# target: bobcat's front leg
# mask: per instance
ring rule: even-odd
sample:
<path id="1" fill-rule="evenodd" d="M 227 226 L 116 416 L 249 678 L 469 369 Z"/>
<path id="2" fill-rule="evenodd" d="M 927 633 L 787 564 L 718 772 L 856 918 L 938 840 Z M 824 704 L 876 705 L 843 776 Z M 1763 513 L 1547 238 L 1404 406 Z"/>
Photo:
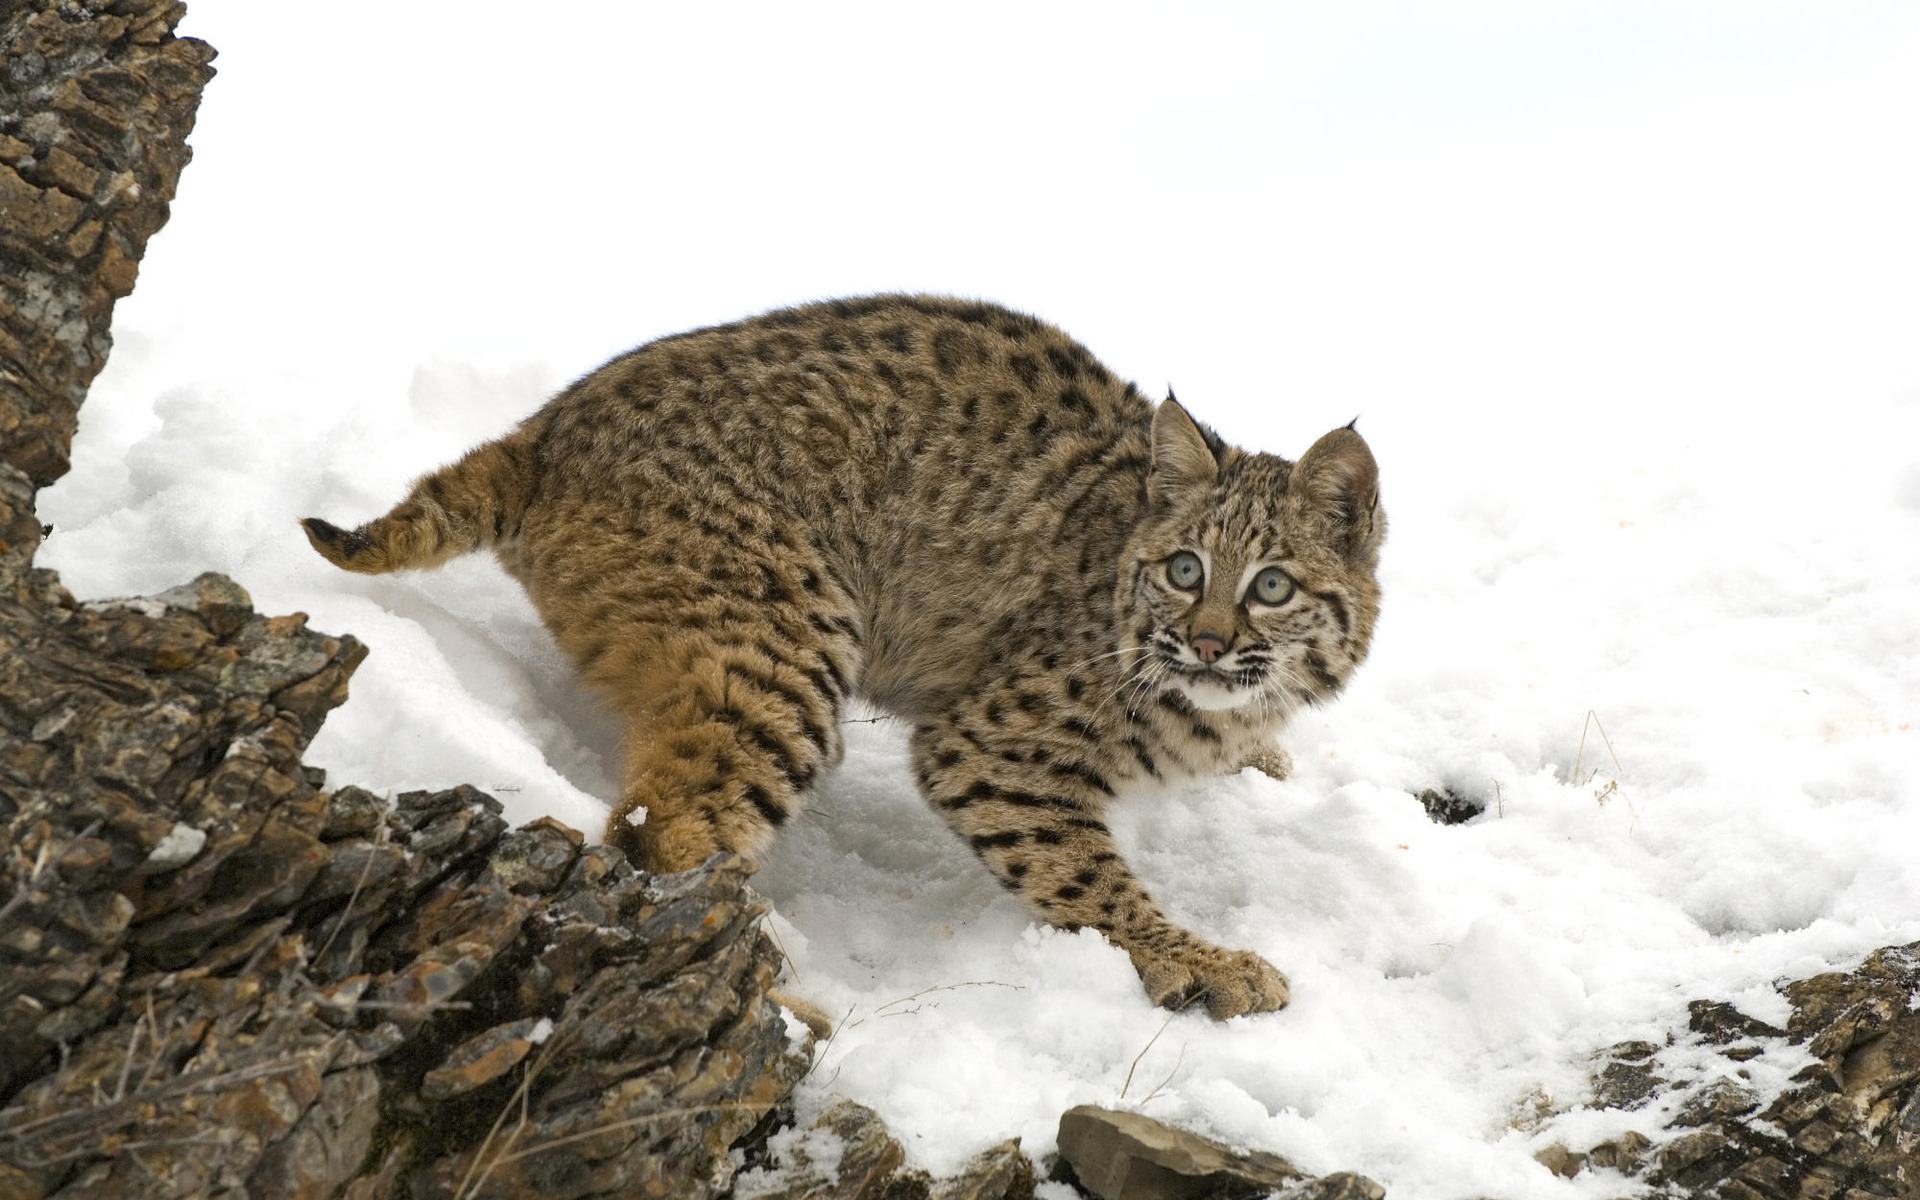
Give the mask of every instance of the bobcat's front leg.
<path id="1" fill-rule="evenodd" d="M 1008 890 L 1018 891 L 1039 914 L 1057 927 L 1093 927 L 1128 953 L 1152 1000 L 1171 1009 L 1202 1003 L 1215 1019 L 1282 1008 L 1290 998 L 1286 978 L 1257 954 L 1217 947 L 1169 921 L 1121 858 L 1099 812 L 1112 791 L 1094 741 L 1006 724 L 1007 714 L 1022 710 L 1005 697 L 977 699 L 942 721 L 917 728 L 913 745 L 917 776 L 928 800 Z M 990 712 L 1001 717 L 1001 724 L 984 717 Z"/>

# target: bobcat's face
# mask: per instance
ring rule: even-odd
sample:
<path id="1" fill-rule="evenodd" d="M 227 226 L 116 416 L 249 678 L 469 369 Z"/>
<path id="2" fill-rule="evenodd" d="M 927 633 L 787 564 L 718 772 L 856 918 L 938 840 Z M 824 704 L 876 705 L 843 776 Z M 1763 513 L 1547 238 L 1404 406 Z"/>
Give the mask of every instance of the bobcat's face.
<path id="1" fill-rule="evenodd" d="M 1372 459 L 1357 434 L 1342 429 L 1315 446 L 1297 465 L 1269 455 L 1226 451 L 1224 461 L 1202 460 L 1190 444 L 1186 476 L 1156 477 L 1154 511 L 1135 533 L 1122 564 L 1117 608 L 1119 645 L 1136 653 L 1122 656 L 1143 688 L 1173 688 L 1202 711 L 1258 708 L 1280 718 L 1298 706 L 1331 697 L 1366 654 L 1379 599 L 1373 570 L 1383 523 L 1372 485 Z"/>

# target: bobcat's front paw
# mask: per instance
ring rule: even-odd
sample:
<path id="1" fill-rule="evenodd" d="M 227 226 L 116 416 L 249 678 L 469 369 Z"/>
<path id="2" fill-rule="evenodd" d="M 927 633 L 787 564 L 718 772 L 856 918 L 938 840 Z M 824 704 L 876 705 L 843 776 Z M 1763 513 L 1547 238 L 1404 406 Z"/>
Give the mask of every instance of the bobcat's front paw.
<path id="1" fill-rule="evenodd" d="M 1285 781 L 1293 771 L 1293 761 L 1289 753 L 1283 749 L 1274 746 L 1261 748 L 1250 753 L 1237 765 L 1236 770 L 1256 769 L 1277 781 Z"/>
<path id="2" fill-rule="evenodd" d="M 1177 1010 L 1203 1001 L 1210 1015 L 1218 1020 L 1247 1013 L 1279 1010 L 1289 1002 L 1288 979 L 1260 956 L 1250 951 L 1232 951 L 1200 944 L 1162 952 L 1142 951 L 1131 956 L 1147 991 L 1156 1004 Z"/>

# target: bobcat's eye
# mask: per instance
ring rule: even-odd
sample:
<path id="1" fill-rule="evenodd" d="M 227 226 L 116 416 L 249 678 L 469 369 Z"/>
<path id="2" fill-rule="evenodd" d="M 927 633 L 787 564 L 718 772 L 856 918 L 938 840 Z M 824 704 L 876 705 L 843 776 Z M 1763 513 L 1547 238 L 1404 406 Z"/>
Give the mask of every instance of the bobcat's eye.
<path id="1" fill-rule="evenodd" d="M 1173 585 L 1184 590 L 1193 590 L 1197 589 L 1204 575 L 1204 569 L 1200 558 L 1191 552 L 1184 551 L 1175 554 L 1167 560 L 1166 567 L 1168 578 Z"/>
<path id="2" fill-rule="evenodd" d="M 1293 593 L 1295 585 L 1292 579 L 1278 567 L 1268 567 L 1258 573 L 1249 588 L 1248 599 L 1269 606 L 1277 606 L 1289 599 Z"/>

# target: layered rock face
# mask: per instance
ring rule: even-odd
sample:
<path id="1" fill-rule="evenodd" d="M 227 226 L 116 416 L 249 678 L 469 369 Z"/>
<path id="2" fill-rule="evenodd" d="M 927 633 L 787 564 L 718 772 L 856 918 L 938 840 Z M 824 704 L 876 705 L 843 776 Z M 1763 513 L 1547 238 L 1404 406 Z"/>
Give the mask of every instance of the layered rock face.
<path id="1" fill-rule="evenodd" d="M 186 6 L 153 0 L 70 0 L 66 3 L 9 3 L 0 17 L 0 548 L 38 539 L 20 504 L 22 488 L 44 487 L 65 473 L 79 408 L 111 345 L 108 327 L 114 301 L 130 293 L 148 239 L 164 224 L 180 173 L 191 156 L 185 144 L 215 52 L 202 41 L 172 35 Z"/>
<path id="2" fill-rule="evenodd" d="M 31 1196 L 718 1196 L 732 1181 L 728 1149 L 762 1120 L 807 1069 L 809 1047 L 766 995 L 780 962 L 738 861 L 667 878 L 639 875 L 618 855 L 551 821 L 508 832 L 496 801 L 467 787 L 382 800 L 351 786 L 326 793 L 298 756 L 365 653 L 356 641 L 307 631 L 300 618 L 262 618 L 233 583 L 212 574 L 152 600 L 78 606 L 42 571 L 0 576 L 0 808 L 9 850 L 0 875 L 0 1098 L 0 1195 Z"/>
<path id="3" fill-rule="evenodd" d="M 759 1125 L 807 1068 L 809 1041 L 765 994 L 780 962 L 738 861 L 656 879 L 551 821 L 508 832 L 493 799 L 465 787 L 384 801 L 350 786 L 331 791 L 299 758 L 366 651 L 355 641 L 256 613 L 239 585 L 211 574 L 158 597 L 80 605 L 31 560 L 40 538 L 33 493 L 65 472 L 79 407 L 108 350 L 112 302 L 130 291 L 145 242 L 164 222 L 213 50 L 172 32 L 185 6 L 160 0 L 49 0 L 0 15 L 0 1197 L 54 1197 L 717 1196 L 736 1171 L 728 1149 Z"/>

